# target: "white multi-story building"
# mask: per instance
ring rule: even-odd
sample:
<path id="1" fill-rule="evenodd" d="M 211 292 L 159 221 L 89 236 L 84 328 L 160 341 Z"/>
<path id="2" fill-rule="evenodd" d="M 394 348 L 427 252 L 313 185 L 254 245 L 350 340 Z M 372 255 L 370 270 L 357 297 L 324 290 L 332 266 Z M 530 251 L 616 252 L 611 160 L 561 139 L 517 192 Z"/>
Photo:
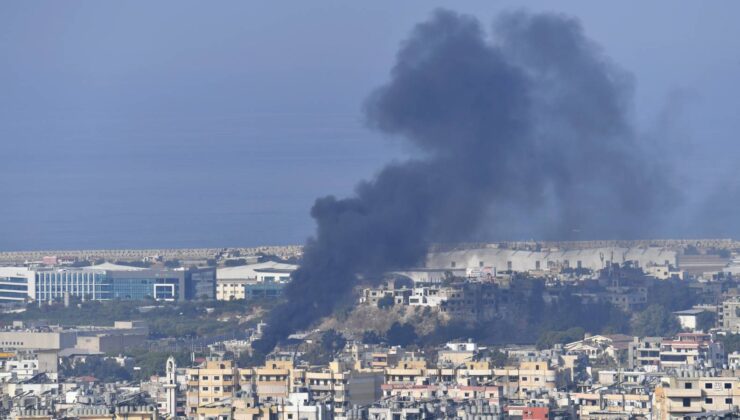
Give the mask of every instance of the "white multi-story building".
<path id="1" fill-rule="evenodd" d="M 680 333 L 672 340 L 666 339 L 662 340 L 660 351 L 660 365 L 662 369 L 695 367 L 698 368 L 721 368 L 724 363 L 724 353 L 722 343 L 713 341 L 711 335 L 700 333 Z"/>
<path id="2" fill-rule="evenodd" d="M 599 248 L 572 250 L 542 251 L 516 250 L 496 248 L 481 248 L 444 252 L 430 253 L 427 258 L 426 267 L 436 269 L 460 269 L 464 270 L 474 268 L 489 270 L 493 273 L 508 271 L 524 272 L 546 270 L 559 267 L 566 268 L 583 268 L 593 270 L 598 270 L 606 267 L 610 263 L 622 264 L 626 262 L 631 262 L 640 267 L 646 267 L 658 265 L 669 266 L 677 266 L 677 252 L 666 248 L 652 247 L 638 248 L 605 247 Z"/>
<path id="3" fill-rule="evenodd" d="M 216 294 L 217 300 L 229 300 L 246 299 L 248 294 L 247 288 L 251 285 L 285 284 L 289 282 L 291 273 L 297 269 L 297 265 L 272 262 L 264 262 L 255 264 L 233 267 L 218 268 L 216 276 L 217 277 Z"/>

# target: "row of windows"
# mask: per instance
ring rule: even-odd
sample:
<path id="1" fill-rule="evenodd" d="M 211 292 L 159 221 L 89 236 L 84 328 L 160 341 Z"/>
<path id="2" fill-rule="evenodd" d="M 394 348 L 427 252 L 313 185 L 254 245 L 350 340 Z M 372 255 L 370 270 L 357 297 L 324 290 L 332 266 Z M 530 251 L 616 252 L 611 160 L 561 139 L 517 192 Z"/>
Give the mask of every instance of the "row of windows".
<path id="1" fill-rule="evenodd" d="M 683 398 L 682 401 L 682 406 L 685 407 L 691 407 L 691 398 Z M 733 403 L 733 398 L 729 397 L 724 399 L 724 403 L 728 405 L 734 404 Z M 713 398 L 708 397 L 704 399 L 705 404 L 712 404 L 714 403 Z"/>
<path id="2" fill-rule="evenodd" d="M 685 382 L 684 384 L 684 388 L 687 389 L 692 389 L 694 383 L 690 382 Z M 704 385 L 705 389 L 713 389 L 714 387 L 712 382 L 708 382 Z M 723 384 L 723 388 L 726 389 L 732 389 L 732 383 L 726 382 L 724 383 Z M 717 388 L 719 389 L 719 385 Z"/>
<path id="3" fill-rule="evenodd" d="M 28 279 L 24 277 L 2 277 L 1 279 L 0 277 L 0 282 L 9 283 L 19 283 L 26 284 L 28 283 Z"/>
<path id="4" fill-rule="evenodd" d="M 6 290 L 11 291 L 13 290 L 18 291 L 22 291 L 27 292 L 28 288 L 28 286 L 27 285 L 15 284 L 7 284 L 5 285 L 0 285 L 0 290 Z"/>
<path id="5" fill-rule="evenodd" d="M 4 298 L 3 297 L 7 298 L 24 299 L 27 295 L 27 293 L 25 292 L 2 291 L 0 291 L 0 292 L 0 298 Z"/>
<path id="6" fill-rule="evenodd" d="M 150 278 L 146 279 L 136 278 L 113 279 L 111 283 L 101 283 L 107 278 L 99 274 L 92 275 L 87 273 L 39 273 L 35 288 L 36 299 L 45 300 L 63 297 L 67 292 L 75 296 L 83 296 L 98 299 L 111 299 L 116 298 L 137 300 L 154 296 L 159 299 L 174 299 L 179 293 L 179 278 Z M 0 299 L 25 299 L 29 294 L 28 286 L 24 284 L 0 284 Z M 155 287 L 158 285 L 166 285 L 170 287 Z M 1 278 L 1 282 L 12 278 Z"/>

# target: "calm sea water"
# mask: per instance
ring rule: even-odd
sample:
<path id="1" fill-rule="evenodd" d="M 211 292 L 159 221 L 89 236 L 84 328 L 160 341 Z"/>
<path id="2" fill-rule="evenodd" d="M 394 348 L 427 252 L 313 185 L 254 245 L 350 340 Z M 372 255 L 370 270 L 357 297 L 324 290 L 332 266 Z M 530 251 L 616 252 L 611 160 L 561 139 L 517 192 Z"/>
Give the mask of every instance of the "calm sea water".
<path id="1" fill-rule="evenodd" d="M 357 181 L 371 175 L 389 160 L 400 155 L 397 145 L 365 129 L 359 117 L 354 115 L 271 115 L 267 114 L 202 121 L 181 121 L 152 118 L 133 122 L 113 119 L 91 122 L 67 120 L 61 121 L 19 122 L 12 130 L 16 139 L 0 143 L 3 158 L 0 169 L 0 250 L 152 247 L 199 247 L 302 243 L 314 228 L 308 213 L 314 198 L 327 194 L 348 195 Z"/>

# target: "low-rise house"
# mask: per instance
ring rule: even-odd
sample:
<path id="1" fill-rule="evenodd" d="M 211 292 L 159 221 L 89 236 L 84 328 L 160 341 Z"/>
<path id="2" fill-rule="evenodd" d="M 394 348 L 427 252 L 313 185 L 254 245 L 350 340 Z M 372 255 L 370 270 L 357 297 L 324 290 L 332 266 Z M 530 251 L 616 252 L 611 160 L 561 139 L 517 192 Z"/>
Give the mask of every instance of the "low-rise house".
<path id="1" fill-rule="evenodd" d="M 569 353 L 581 353 L 585 354 L 592 360 L 598 359 L 606 355 L 618 362 L 619 361 L 627 358 L 630 344 L 633 342 L 633 337 L 616 333 L 615 335 L 598 335 L 588 336 L 581 340 L 565 344 L 563 348 Z"/>

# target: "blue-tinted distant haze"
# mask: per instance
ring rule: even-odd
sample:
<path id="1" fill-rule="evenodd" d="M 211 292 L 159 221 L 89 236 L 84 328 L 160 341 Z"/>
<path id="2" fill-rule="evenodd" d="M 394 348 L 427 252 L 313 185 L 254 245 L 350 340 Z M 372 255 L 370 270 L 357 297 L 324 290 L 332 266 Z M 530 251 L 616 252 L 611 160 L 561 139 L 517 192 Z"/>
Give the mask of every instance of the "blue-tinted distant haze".
<path id="1" fill-rule="evenodd" d="M 231 1 L 209 2 L 182 1 L 132 2 L 75 1 L 67 2 L 8 1 L 0 3 L 0 250 L 148 247 L 203 247 L 301 243 L 314 229 L 308 213 L 315 197 L 328 194 L 347 196 L 359 180 L 372 176 L 385 162 L 406 157 L 410 151 L 364 127 L 361 106 L 368 93 L 386 80 L 397 49 L 414 24 L 441 5 L 490 21 L 498 11 L 522 6 L 522 2 L 356 2 L 322 1 L 284 3 Z M 613 60 L 636 77 L 636 119 L 647 135 L 671 146 L 654 160 L 680 162 L 677 177 L 689 204 L 669 236 L 739 236 L 738 228 L 705 222 L 700 213 L 708 198 L 721 200 L 739 190 L 737 166 L 740 98 L 740 27 L 736 24 L 740 2 L 694 2 L 609 3 L 585 2 L 527 2 L 528 10 L 554 10 L 579 17 L 589 37 L 597 41 Z"/>

